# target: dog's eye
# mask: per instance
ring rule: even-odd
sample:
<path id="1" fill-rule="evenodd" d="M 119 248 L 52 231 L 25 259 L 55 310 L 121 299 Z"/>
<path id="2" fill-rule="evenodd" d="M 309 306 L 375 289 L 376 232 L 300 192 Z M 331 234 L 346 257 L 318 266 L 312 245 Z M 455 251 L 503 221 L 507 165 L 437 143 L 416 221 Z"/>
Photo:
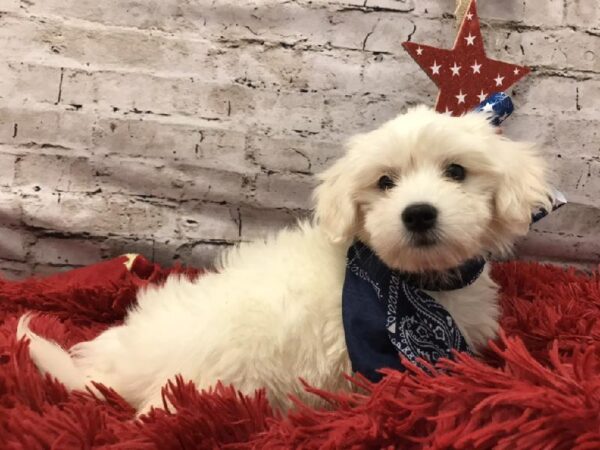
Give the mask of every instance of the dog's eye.
<path id="1" fill-rule="evenodd" d="M 393 188 L 395 185 L 395 181 L 394 183 L 393 179 L 386 175 L 383 175 L 378 181 L 378 188 L 383 191 Z"/>
<path id="2" fill-rule="evenodd" d="M 459 181 L 463 181 L 466 177 L 466 170 L 463 166 L 456 164 L 451 164 L 446 167 L 445 172 L 445 176 L 454 180 Z"/>

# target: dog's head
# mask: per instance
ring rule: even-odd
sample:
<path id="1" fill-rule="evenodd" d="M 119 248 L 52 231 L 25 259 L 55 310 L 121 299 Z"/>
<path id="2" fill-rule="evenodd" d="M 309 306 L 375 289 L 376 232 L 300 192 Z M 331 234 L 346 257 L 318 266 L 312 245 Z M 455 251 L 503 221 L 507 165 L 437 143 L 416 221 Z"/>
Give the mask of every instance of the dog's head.
<path id="1" fill-rule="evenodd" d="M 357 237 L 370 246 L 389 267 L 411 272 L 449 269 L 468 259 L 488 252 L 503 253 L 509 251 L 516 238 L 527 233 L 533 208 L 541 206 L 549 209 L 548 188 L 545 179 L 545 164 L 535 153 L 532 145 L 511 141 L 497 133 L 484 114 L 474 112 L 458 118 L 439 114 L 425 107 L 418 107 L 386 123 L 377 130 L 354 137 L 349 143 L 347 153 L 320 176 L 321 182 L 315 192 L 317 222 L 334 241 L 344 241 Z"/>

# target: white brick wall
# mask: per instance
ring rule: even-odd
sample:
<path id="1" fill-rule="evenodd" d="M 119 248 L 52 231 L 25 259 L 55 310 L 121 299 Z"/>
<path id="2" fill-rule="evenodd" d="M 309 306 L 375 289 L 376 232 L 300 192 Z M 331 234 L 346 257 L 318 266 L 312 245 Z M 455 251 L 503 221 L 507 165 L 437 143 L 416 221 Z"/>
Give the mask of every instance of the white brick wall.
<path id="1" fill-rule="evenodd" d="M 435 101 L 436 88 L 399 45 L 407 39 L 450 47 L 455 35 L 454 0 L 190 0 L 105 0 L 0 0 L 0 270 L 12 276 L 59 271 L 134 250 L 166 265 L 175 260 L 194 265 L 207 265 L 220 249 L 242 239 L 253 239 L 308 213 L 313 175 L 339 155 L 345 135 L 373 128 L 411 104 Z M 507 135 L 543 143 L 558 183 L 574 203 L 537 226 L 521 247 L 522 256 L 584 264 L 600 260 L 600 75 L 600 0 L 479 0 L 479 8 L 489 55 L 531 66 L 534 72 L 513 90 L 517 114 L 507 122 Z"/>

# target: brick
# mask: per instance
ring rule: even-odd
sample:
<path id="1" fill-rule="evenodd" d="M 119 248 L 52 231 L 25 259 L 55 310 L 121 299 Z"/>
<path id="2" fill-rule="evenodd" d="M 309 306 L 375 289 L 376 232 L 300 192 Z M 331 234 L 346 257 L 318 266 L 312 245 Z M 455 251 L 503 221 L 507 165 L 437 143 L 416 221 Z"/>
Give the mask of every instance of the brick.
<path id="1" fill-rule="evenodd" d="M 0 186 L 11 186 L 13 183 L 14 177 L 16 156 L 12 154 L 3 153 L 1 148 L 0 151 Z"/>
<path id="2" fill-rule="evenodd" d="M 100 246 L 100 250 L 102 259 L 112 259 L 127 254 L 139 254 L 150 260 L 153 258 L 153 254 L 154 240 L 149 238 L 142 238 L 134 236 L 130 237 L 111 236 L 101 241 Z"/>
<path id="3" fill-rule="evenodd" d="M 74 18 L 111 25 L 122 26 L 129 26 L 148 29 L 153 28 L 163 28 L 166 21 L 171 22 L 173 27 L 177 27 L 177 17 L 183 18 L 183 14 L 177 10 L 177 4 L 173 2 L 152 1 L 141 3 L 130 1 L 108 2 L 101 5 L 91 0 L 76 1 L 72 0 L 49 0 L 42 2 L 33 2 L 24 4 L 25 11 L 30 14 L 40 15 L 44 14 L 57 15 L 66 18 Z"/>
<path id="4" fill-rule="evenodd" d="M 20 0 L 3 0 L 3 1 L 0 5 L 0 12 L 18 12 L 20 8 L 20 4 L 21 4 Z"/>
<path id="5" fill-rule="evenodd" d="M 414 3 L 414 9 L 413 14 L 417 17 L 423 17 L 439 19 L 443 16 L 454 15 L 456 8 L 456 0 L 420 0 L 415 2 Z M 479 10 L 481 10 L 483 4 L 479 5 Z"/>
<path id="6" fill-rule="evenodd" d="M 21 280 L 26 278 L 31 275 L 31 268 L 29 264 L 11 261 L 7 261 L 0 258 L 0 278 L 8 280 Z"/>
<path id="7" fill-rule="evenodd" d="M 339 5 L 344 7 L 351 6 L 363 6 L 367 0 L 331 0 L 326 3 L 321 2 L 324 7 L 330 5 Z M 297 2 L 309 7 L 313 5 L 312 0 L 301 0 Z"/>
<path id="8" fill-rule="evenodd" d="M 239 240 L 239 215 L 236 209 L 225 206 L 206 204 L 193 204 L 178 208 L 177 212 L 178 216 L 178 235 L 183 238 L 193 240 L 208 240 L 227 241 L 231 242 Z"/>
<path id="9" fill-rule="evenodd" d="M 59 155 L 53 156 L 30 154 L 20 157 L 16 165 L 15 178 L 15 186 L 29 193 L 38 192 L 42 190 L 69 192 L 93 192 L 99 188 L 99 180 L 94 177 L 95 169 L 86 157 L 72 158 Z"/>
<path id="10" fill-rule="evenodd" d="M 108 109 L 117 108 L 124 111 L 147 111 L 165 115 L 176 114 L 191 115 L 223 121 L 230 127 L 237 125 L 253 126 L 257 120 L 259 125 L 274 127 L 282 125 L 281 117 L 285 115 L 294 128 L 312 132 L 320 131 L 324 120 L 324 99 L 318 88 L 320 82 L 327 88 L 337 90 L 337 77 L 343 70 L 343 62 L 331 60 L 331 68 L 321 67 L 329 72 L 329 79 L 319 71 L 323 79 L 315 79 L 316 86 L 297 77 L 296 86 L 310 86 L 310 93 L 305 89 L 289 92 L 274 92 L 263 87 L 257 88 L 249 81 L 251 87 L 202 81 L 185 78 L 166 79 L 148 75 L 113 73 L 77 72 L 65 75 L 63 101 L 69 104 L 85 104 L 92 103 Z M 374 75 L 369 71 L 367 81 L 359 81 L 360 75 L 356 73 L 352 82 L 348 76 L 340 82 L 350 84 L 355 89 L 360 88 L 370 91 L 389 80 L 381 79 L 376 83 L 370 78 Z M 432 90 L 429 81 L 421 80 L 416 89 L 408 91 L 401 89 L 392 92 L 394 96 L 401 96 L 404 101 L 417 101 L 423 89 Z M 348 101 L 347 97 L 331 93 L 332 98 Z M 398 67 L 396 63 L 393 67 L 393 79 L 397 80 Z M 364 69 L 365 73 L 376 62 L 371 61 Z M 266 85 L 265 81 L 255 78 L 254 82 Z M 414 65 L 409 65 L 413 72 L 417 71 Z M 343 83 L 339 88 L 345 88 Z"/>
<path id="11" fill-rule="evenodd" d="M 214 268 L 216 262 L 220 254 L 228 249 L 231 246 L 205 243 L 200 243 L 192 246 L 189 255 L 181 259 L 182 263 L 187 266 L 199 268 Z"/>
<path id="12" fill-rule="evenodd" d="M 198 243 L 187 240 L 169 239 L 161 241 L 133 238 L 116 238 L 112 237 L 102 241 L 102 254 L 105 259 L 111 259 L 122 255 L 128 253 L 140 254 L 146 258 L 165 267 L 171 267 L 176 263 L 190 267 L 212 267 L 211 263 L 216 254 L 231 245 L 219 242 L 213 243 L 204 242 Z"/>
<path id="13" fill-rule="evenodd" d="M 536 259 L 559 259 L 565 261 L 594 261 L 597 268 L 597 262 L 600 257 L 600 246 L 595 241 L 587 239 L 583 236 L 566 235 L 563 231 L 554 231 L 541 233 L 533 230 L 528 236 L 527 240 L 523 241 L 517 247 L 518 254 L 529 255 L 534 255 Z"/>
<path id="14" fill-rule="evenodd" d="M 0 140 L 8 143 L 29 145 L 33 143 L 47 147 L 57 147 L 85 149 L 91 147 L 96 154 L 115 154 L 176 159 L 188 159 L 200 165 L 226 170 L 240 170 L 251 171 L 251 165 L 246 162 L 244 153 L 245 139 L 243 134 L 216 128 L 205 123 L 201 126 L 173 121 L 161 121 L 133 118 L 95 118 L 86 113 L 65 111 L 55 107 L 50 110 L 29 110 L 22 108 L 0 108 Z"/>
<path id="15" fill-rule="evenodd" d="M 0 259 L 24 262 L 26 260 L 30 244 L 35 240 L 33 235 L 25 230 L 0 226 Z"/>
<path id="16" fill-rule="evenodd" d="M 549 116 L 522 114 L 517 110 L 515 117 L 507 120 L 504 127 L 506 135 L 512 139 L 534 142 L 543 147 L 548 154 L 585 158 L 597 155 L 600 150 L 600 141 L 599 137 L 600 123 L 596 120 L 588 120 L 584 118 L 577 118 L 581 115 L 568 114 Z"/>
<path id="17" fill-rule="evenodd" d="M 0 190 L 0 225 L 5 226 L 17 226 L 21 225 L 22 216 L 21 199 L 15 192 Z"/>
<path id="18" fill-rule="evenodd" d="M 577 89 L 578 81 L 572 78 L 556 77 L 537 77 L 529 76 L 515 86 L 514 91 L 513 100 L 518 106 L 517 114 L 529 113 L 554 116 L 566 112 L 575 112 L 577 108 Z M 551 93 L 552 101 L 548 102 L 549 93 Z"/>
<path id="19" fill-rule="evenodd" d="M 238 83 L 271 89 L 278 87 L 297 90 L 303 89 L 316 91 L 337 90 L 341 92 L 353 92 L 362 90 L 367 87 L 361 79 L 362 65 L 368 66 L 370 62 L 365 56 L 356 52 L 345 50 L 336 50 L 305 51 L 274 46 L 260 47 L 248 46 L 241 49 L 231 49 L 218 55 L 218 63 L 212 63 L 218 67 L 226 66 L 228 70 L 225 76 Z M 244 70 L 242 74 L 237 67 L 243 63 Z M 371 89 L 377 86 L 367 86 Z"/>
<path id="20" fill-rule="evenodd" d="M 34 63 L 42 59 L 56 66 L 65 66 L 83 69 L 92 66 L 102 69 L 112 69 L 141 68 L 149 70 L 180 72 L 192 75 L 197 73 L 199 68 L 205 65 L 215 47 L 210 42 L 200 39 L 185 40 L 157 34 L 142 33 L 136 30 L 116 29 L 102 27 L 82 28 L 52 17 L 39 21 L 18 17 L 7 17 L 2 19 L 3 25 L 0 29 L 0 41 L 4 42 L 0 50 L 0 57 L 13 61 L 15 55 L 20 55 L 18 61 Z"/>
<path id="21" fill-rule="evenodd" d="M 200 126 L 179 123 L 171 121 L 141 120 L 132 119 L 128 120 L 103 118 L 98 120 L 93 137 L 95 152 L 100 153 L 152 158 L 163 158 L 171 160 L 188 160 L 208 168 L 237 171 L 241 170 L 252 171 L 252 166 L 245 160 L 245 136 L 241 133 L 223 128 L 221 129 L 206 125 Z"/>
<path id="22" fill-rule="evenodd" d="M 89 265 L 99 262 L 101 258 L 100 244 L 91 240 L 54 238 L 39 238 L 31 248 L 31 257 L 38 263 L 60 265 Z"/>
<path id="23" fill-rule="evenodd" d="M 242 109 L 249 103 L 247 90 L 240 86 L 228 84 L 206 82 L 190 77 L 181 77 L 167 78 L 146 74 L 110 72 L 93 72 L 77 70 L 67 70 L 64 76 L 62 102 L 68 104 L 78 104 L 82 105 L 93 104 L 110 109 L 116 108 L 125 112 L 150 112 L 158 114 L 181 114 L 210 119 L 226 119 L 234 111 Z"/>
<path id="24" fill-rule="evenodd" d="M 455 21 L 452 19 L 436 20 L 434 21 L 402 16 L 398 18 L 394 15 L 386 14 L 380 14 L 376 23 L 374 23 L 372 28 L 366 31 L 371 33 L 365 43 L 364 49 L 375 52 L 387 52 L 395 54 L 404 52 L 400 44 L 410 38 L 414 42 L 423 42 L 431 45 L 451 48 L 456 34 Z"/>
<path id="25" fill-rule="evenodd" d="M 600 162 L 594 159 L 584 157 L 566 156 L 550 160 L 552 170 L 556 184 L 565 194 L 569 201 L 586 205 L 595 205 L 600 191 Z"/>
<path id="26" fill-rule="evenodd" d="M 21 157 L 17 165 L 15 186 L 28 193 L 43 191 L 58 192 L 74 192 L 91 193 L 100 191 L 107 194 L 119 194 L 149 196 L 179 200 L 236 201 L 242 196 L 244 177 L 240 174 L 183 164 L 151 162 L 145 160 L 133 159 L 127 160 L 111 158 L 72 158 L 60 155 L 52 156 L 30 154 Z"/>
<path id="27" fill-rule="evenodd" d="M 407 89 L 399 95 L 389 95 L 384 94 L 368 95 L 352 99 L 334 98 L 330 100 L 331 110 L 327 111 L 327 125 L 326 132 L 318 134 L 320 139 L 334 139 L 339 142 L 344 142 L 353 135 L 373 130 L 387 121 L 406 111 L 407 105 L 422 104 L 422 99 L 417 100 L 413 93 Z M 353 108 L 348 108 L 351 103 Z"/>
<path id="28" fill-rule="evenodd" d="M 268 235 L 288 226 L 293 226 L 301 215 L 292 213 L 285 211 L 243 207 L 241 210 L 242 225 L 241 234 L 242 239 L 246 241 L 259 239 L 263 239 Z"/>
<path id="29" fill-rule="evenodd" d="M 16 99 L 22 100 L 24 96 L 28 102 L 42 102 L 53 103 L 57 101 L 60 89 L 61 72 L 60 68 L 20 63 L 3 62 L 0 66 L 0 99 L 4 98 L 9 102 L 14 103 Z"/>
<path id="30" fill-rule="evenodd" d="M 36 48 L 36 42 L 33 38 L 40 27 L 29 21 L 24 21 L 20 18 L 16 18 L 9 15 L 0 15 L 1 28 L 0 26 L 0 38 L 3 44 L 0 48 L 0 55 L 3 61 L 15 60 L 14 55 L 24 55 L 28 52 L 35 52 Z M 20 62 L 22 61 L 27 62 L 26 58 L 22 58 Z"/>
<path id="31" fill-rule="evenodd" d="M 507 39 L 507 31 L 490 29 L 488 43 L 490 55 L 502 60 L 530 65 L 549 67 L 557 70 L 568 69 L 600 71 L 600 58 L 596 53 L 600 41 L 600 37 L 581 31 L 569 29 L 548 30 L 532 30 L 519 33 L 511 32 Z"/>
<path id="32" fill-rule="evenodd" d="M 533 142 L 541 146 L 553 147 L 549 149 L 554 153 L 560 153 L 562 149 L 559 149 L 552 145 L 555 132 L 554 124 L 554 120 L 550 120 L 546 117 L 541 115 L 525 114 L 520 114 L 520 105 L 517 110 L 514 117 L 509 118 L 503 125 L 503 129 L 506 136 L 514 140 L 519 140 Z"/>
<path id="33" fill-rule="evenodd" d="M 566 205 L 535 225 L 527 240 L 520 245 L 520 253 L 535 255 L 539 257 L 553 258 L 574 261 L 597 261 L 600 256 L 599 231 L 600 213 L 597 208 L 574 203 Z"/>
<path id="34" fill-rule="evenodd" d="M 340 144 L 324 141 L 320 141 L 298 138 L 273 138 L 265 136 L 251 136 L 248 141 L 248 148 L 255 159 L 261 166 L 271 170 L 282 171 L 298 171 L 310 173 L 319 172 L 333 160 L 342 154 L 342 149 Z"/>
<path id="35" fill-rule="evenodd" d="M 552 171 L 554 184 L 567 194 L 569 201 L 590 205 L 596 205 L 600 186 L 597 182 L 600 171 L 599 163 L 594 159 L 600 150 L 600 141 L 598 137 L 600 126 L 596 121 L 580 120 L 560 117 L 552 118 L 541 116 L 523 115 L 519 114 L 518 118 L 510 119 L 506 122 L 505 134 L 512 139 L 524 140 L 539 143 Z"/>
<path id="36" fill-rule="evenodd" d="M 22 202 L 23 214 L 23 220 L 28 225 L 44 229 L 76 234 L 86 234 L 100 236 L 105 236 L 110 234 L 121 235 L 148 236 L 163 236 L 176 233 L 178 228 L 177 223 L 179 217 L 175 209 L 162 205 L 156 205 L 117 196 L 107 196 L 64 193 L 60 194 L 54 193 L 50 194 L 40 192 L 39 195 L 25 197 Z"/>
<path id="37" fill-rule="evenodd" d="M 411 0 L 367 0 L 363 3 L 368 7 L 383 8 L 390 10 L 404 12 L 408 12 L 413 10 L 415 6 L 415 2 Z"/>
<path id="38" fill-rule="evenodd" d="M 597 0 L 571 0 L 566 3 L 566 21 L 568 25 L 582 27 L 587 27 L 595 29 L 600 29 L 600 12 Z"/>
<path id="39" fill-rule="evenodd" d="M 534 0 L 525 0 L 524 17 L 524 21 L 529 24 L 540 26 L 541 25 L 545 25 L 549 26 L 562 24 L 565 13 L 565 5 L 571 2 L 566 2 L 563 0 L 548 0 L 544 1 Z M 500 2 L 485 2 L 487 3 L 498 4 Z"/>
<path id="40" fill-rule="evenodd" d="M 583 158 L 587 156 L 597 156 L 600 149 L 600 120 L 589 120 L 572 118 L 570 119 L 560 119 L 556 120 L 552 135 L 551 145 L 555 148 L 557 152 Z"/>
<path id="41" fill-rule="evenodd" d="M 312 133 L 317 133 L 324 127 L 325 115 L 325 100 L 322 95 L 316 94 L 310 94 L 296 95 L 284 93 L 275 95 L 267 93 L 264 95 L 256 98 L 257 102 L 254 111 L 249 112 L 259 121 L 259 124 L 270 128 L 274 126 L 279 129 L 285 127 L 289 129 Z M 286 122 L 282 122 L 282 117 L 286 117 Z"/>
<path id="42" fill-rule="evenodd" d="M 240 174 L 180 164 L 171 164 L 158 166 L 149 164 L 138 160 L 122 161 L 108 164 L 105 159 L 105 163 L 95 167 L 103 174 L 98 184 L 104 192 L 137 195 L 149 195 L 159 198 L 166 198 L 178 200 L 194 200 L 220 202 L 226 201 L 235 202 L 242 197 L 244 182 L 244 177 Z"/>
<path id="43" fill-rule="evenodd" d="M 400 58 L 388 55 L 377 55 L 369 57 L 368 62 L 364 67 L 363 76 L 364 91 L 375 94 L 384 94 L 390 98 L 399 98 L 405 105 L 418 103 L 433 105 L 437 96 L 437 87 L 413 60 L 406 58 Z M 406 89 L 408 81 L 410 88 Z"/>
<path id="44" fill-rule="evenodd" d="M 296 3 L 280 2 L 249 2 L 241 8 L 239 2 L 227 1 L 211 4 L 198 4 L 192 3 L 185 5 L 173 1 L 141 3 L 129 1 L 112 3 L 110 7 L 98 8 L 97 3 L 87 0 L 82 2 L 54 0 L 35 5 L 29 9 L 34 14 L 47 12 L 101 22 L 105 24 L 141 28 L 156 28 L 168 31 L 192 31 L 199 32 L 206 37 L 218 38 L 226 35 L 228 39 L 253 38 L 259 35 L 264 39 L 291 42 L 302 40 L 319 45 L 329 42 L 340 47 L 360 48 L 363 36 L 368 32 L 376 18 L 357 11 L 338 12 L 335 16 L 326 9 L 311 9 Z M 131 60 L 135 58 L 134 49 L 137 45 L 131 44 L 129 49 L 124 49 L 122 45 L 116 47 Z M 97 44 L 92 50 L 97 53 L 101 44 Z M 142 52 L 146 48 L 141 46 L 136 49 Z M 202 23 L 203 27 L 199 29 L 197 23 Z M 184 46 L 180 51 L 189 51 Z M 136 57 L 148 56 L 144 54 Z"/>
<path id="45" fill-rule="evenodd" d="M 577 83 L 578 93 L 577 97 L 578 99 L 578 105 L 582 113 L 588 114 L 592 117 L 599 117 L 600 111 L 600 88 L 600 79 L 594 79 L 579 82 Z"/>
<path id="46" fill-rule="evenodd" d="M 181 242 L 178 240 L 173 240 L 169 239 L 164 241 L 158 240 L 153 241 L 152 250 L 152 261 L 164 267 L 170 267 L 181 258 L 180 252 L 181 246 Z"/>
<path id="47" fill-rule="evenodd" d="M 480 18 L 484 22 L 489 20 L 519 22 L 529 25 L 540 26 L 552 26 L 559 25 L 563 22 L 564 8 L 564 4 L 563 0 L 550 0 L 546 1 L 532 0 L 527 0 L 523 2 L 507 2 L 487 1 L 478 3 L 478 10 Z"/>
<path id="48" fill-rule="evenodd" d="M 312 191 L 316 182 L 313 177 L 293 174 L 260 174 L 257 179 L 255 198 L 257 205 L 267 208 L 311 209 L 311 199 Z"/>
<path id="49" fill-rule="evenodd" d="M 482 22 L 487 22 L 491 20 L 502 22 L 515 22 L 535 26 L 548 26 L 561 25 L 564 12 L 563 0 L 551 0 L 547 1 L 533 0 L 527 0 L 523 2 L 501 2 L 488 0 L 478 3 L 478 12 Z M 448 14 L 454 14 L 456 4 L 455 0 L 421 0 L 415 3 L 415 9 L 414 14 L 419 17 L 431 17 L 437 19 Z"/>
<path id="50" fill-rule="evenodd" d="M 0 142 L 13 145 L 18 144 L 30 145 L 35 144 L 47 146 L 70 148 L 87 148 L 91 147 L 94 118 L 88 115 L 64 110 L 52 106 L 50 110 L 45 107 L 38 109 L 29 109 L 22 107 L 0 107 Z"/>
<path id="51" fill-rule="evenodd" d="M 527 3 L 532 3 L 531 1 L 517 2 L 482 1 L 484 2 L 478 2 L 478 13 L 482 21 L 493 20 L 512 21 L 519 22 L 524 19 L 525 12 L 527 9 Z"/>

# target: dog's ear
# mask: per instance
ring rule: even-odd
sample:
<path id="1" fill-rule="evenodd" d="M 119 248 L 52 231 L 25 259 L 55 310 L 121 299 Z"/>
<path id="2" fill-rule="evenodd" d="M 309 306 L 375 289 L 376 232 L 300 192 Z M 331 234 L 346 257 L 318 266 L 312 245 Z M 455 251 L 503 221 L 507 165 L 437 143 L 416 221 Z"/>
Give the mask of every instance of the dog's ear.
<path id="1" fill-rule="evenodd" d="M 357 205 L 356 201 L 357 179 L 358 174 L 357 169 L 361 164 L 357 157 L 358 139 L 354 138 L 348 145 L 348 152 L 332 166 L 319 175 L 320 183 L 314 191 L 315 213 L 315 218 L 318 224 L 334 242 L 341 242 L 352 238 L 357 230 Z"/>
<path id="2" fill-rule="evenodd" d="M 514 142 L 504 138 L 500 138 L 500 145 L 495 150 L 498 156 L 499 170 L 499 182 L 494 199 L 494 228 L 503 234 L 509 234 L 515 237 L 526 235 L 531 223 L 532 213 L 535 209 L 541 207 L 548 210 L 551 206 L 549 194 L 550 190 L 547 181 L 546 165 L 541 157 L 537 153 L 533 144 Z"/>

